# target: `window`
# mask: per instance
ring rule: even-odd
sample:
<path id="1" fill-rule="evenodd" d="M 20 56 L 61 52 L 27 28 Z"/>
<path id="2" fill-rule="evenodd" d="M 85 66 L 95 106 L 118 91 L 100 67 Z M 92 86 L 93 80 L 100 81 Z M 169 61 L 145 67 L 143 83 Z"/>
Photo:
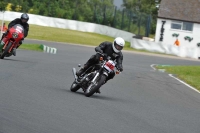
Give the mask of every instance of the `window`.
<path id="1" fill-rule="evenodd" d="M 183 22 L 183 30 L 189 31 L 193 31 L 193 23 L 185 22 Z"/>
<path id="2" fill-rule="evenodd" d="M 171 25 L 171 29 L 174 29 L 188 31 L 193 31 L 193 23 L 187 22 L 176 21 L 172 21 Z"/>
<path id="3" fill-rule="evenodd" d="M 172 22 L 171 27 L 173 29 L 177 29 L 181 30 L 182 24 L 181 22 Z"/>

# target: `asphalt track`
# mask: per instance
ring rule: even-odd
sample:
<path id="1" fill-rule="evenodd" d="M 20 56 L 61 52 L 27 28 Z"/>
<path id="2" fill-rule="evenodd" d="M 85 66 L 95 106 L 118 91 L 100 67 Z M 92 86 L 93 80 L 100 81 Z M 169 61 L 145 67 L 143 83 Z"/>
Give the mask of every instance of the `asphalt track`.
<path id="1" fill-rule="evenodd" d="M 79 63 L 83 64 L 91 55 L 95 53 L 93 47 L 87 47 L 57 43 L 32 40 L 27 40 L 24 42 L 44 44 L 48 46 L 57 47 L 57 55 L 33 51 L 23 50 L 17 50 L 17 56 L 0 60 L 0 133 L 200 133 L 200 94 L 191 89 L 172 78 L 168 74 L 155 71 L 149 66 L 152 64 L 184 65 L 200 65 L 200 61 L 196 60 L 185 60 L 181 58 L 173 58 L 149 55 L 145 55 L 136 53 L 124 52 L 124 71 L 106 84 L 101 89 L 102 94 L 96 94 L 89 98 L 85 97 L 81 90 L 76 93 L 69 92 L 72 81 L 73 83 L 72 67 L 75 67 Z"/>

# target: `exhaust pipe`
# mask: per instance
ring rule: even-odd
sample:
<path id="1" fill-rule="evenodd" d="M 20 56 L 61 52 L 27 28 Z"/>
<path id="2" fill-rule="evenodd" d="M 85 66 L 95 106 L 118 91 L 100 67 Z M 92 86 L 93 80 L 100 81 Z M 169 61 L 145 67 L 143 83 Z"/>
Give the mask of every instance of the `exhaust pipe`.
<path id="1" fill-rule="evenodd" d="M 76 69 L 74 67 L 72 70 L 75 80 L 77 80 Z"/>

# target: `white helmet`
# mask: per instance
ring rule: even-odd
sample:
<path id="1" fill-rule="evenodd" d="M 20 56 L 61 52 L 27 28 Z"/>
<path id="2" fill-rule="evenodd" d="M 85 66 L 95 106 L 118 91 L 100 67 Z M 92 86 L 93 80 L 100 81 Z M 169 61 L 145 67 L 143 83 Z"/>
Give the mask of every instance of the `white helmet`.
<path id="1" fill-rule="evenodd" d="M 115 39 L 112 45 L 114 52 L 118 53 L 119 52 L 122 50 L 125 44 L 125 42 L 123 38 L 119 37 L 115 38 Z"/>

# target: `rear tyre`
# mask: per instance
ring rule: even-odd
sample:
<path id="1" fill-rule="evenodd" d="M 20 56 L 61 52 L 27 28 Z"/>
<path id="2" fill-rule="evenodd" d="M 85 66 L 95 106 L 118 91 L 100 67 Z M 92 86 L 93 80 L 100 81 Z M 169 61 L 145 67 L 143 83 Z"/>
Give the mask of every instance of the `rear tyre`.
<path id="1" fill-rule="evenodd" d="M 70 90 L 73 92 L 75 92 L 80 89 L 80 86 L 75 82 L 77 81 L 74 81 L 71 86 Z"/>
<path id="2" fill-rule="evenodd" d="M 12 45 L 12 42 L 9 42 L 9 43 L 1 55 L 0 59 L 1 57 L 1 59 L 5 59 L 4 58 L 8 53 L 9 50 Z"/>
<path id="3" fill-rule="evenodd" d="M 100 87 L 101 87 L 102 83 L 103 85 L 107 77 L 104 75 L 102 75 L 98 82 L 96 82 L 98 83 L 90 86 L 88 87 L 91 87 L 87 89 L 85 93 L 85 96 L 88 97 L 92 96 Z"/>

